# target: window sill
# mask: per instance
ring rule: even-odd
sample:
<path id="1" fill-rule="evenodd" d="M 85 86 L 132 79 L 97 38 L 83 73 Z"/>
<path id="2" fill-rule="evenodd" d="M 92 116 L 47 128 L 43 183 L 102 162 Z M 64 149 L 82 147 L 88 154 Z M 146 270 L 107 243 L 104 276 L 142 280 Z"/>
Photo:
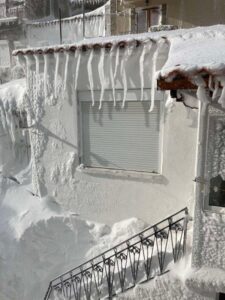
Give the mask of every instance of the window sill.
<path id="1" fill-rule="evenodd" d="M 156 173 L 151 173 L 140 171 L 121 170 L 111 169 L 100 168 L 88 167 L 84 167 L 81 165 L 77 167 L 77 171 L 81 172 L 81 173 L 90 175 L 98 177 L 103 177 L 115 179 L 133 180 L 140 181 L 146 181 L 155 183 L 159 183 L 165 184 L 165 178 L 162 174 Z"/>

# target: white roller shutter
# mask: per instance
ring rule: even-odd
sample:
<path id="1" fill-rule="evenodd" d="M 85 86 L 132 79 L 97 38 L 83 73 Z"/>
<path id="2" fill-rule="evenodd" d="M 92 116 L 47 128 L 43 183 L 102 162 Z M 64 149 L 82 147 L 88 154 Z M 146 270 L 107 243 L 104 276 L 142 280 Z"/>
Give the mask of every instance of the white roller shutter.
<path id="1" fill-rule="evenodd" d="M 125 108 L 121 108 L 121 102 L 118 102 L 115 108 L 112 101 L 103 102 L 101 111 L 96 104 L 93 108 L 90 101 L 81 101 L 82 127 L 82 141 L 83 155 L 82 159 L 84 166 L 89 167 L 116 169 L 152 172 L 159 172 L 160 168 L 160 101 L 156 101 L 154 111 L 149 114 L 149 102 L 133 101 L 126 102 Z"/>

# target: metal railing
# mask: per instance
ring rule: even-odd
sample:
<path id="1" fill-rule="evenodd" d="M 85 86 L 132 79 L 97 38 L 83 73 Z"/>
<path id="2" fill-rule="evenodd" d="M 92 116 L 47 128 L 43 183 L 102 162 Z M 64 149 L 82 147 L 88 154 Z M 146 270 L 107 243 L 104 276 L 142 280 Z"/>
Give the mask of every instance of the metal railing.
<path id="1" fill-rule="evenodd" d="M 146 229 L 98 256 L 75 268 L 65 273 L 51 281 L 46 294 L 43 300 L 54 299 L 59 299 L 72 300 L 111 299 L 116 295 L 133 287 L 138 283 L 142 283 L 166 272 L 171 268 L 171 265 L 178 261 L 185 253 L 185 247 L 188 217 L 188 210 L 185 208 L 177 213 Z"/>

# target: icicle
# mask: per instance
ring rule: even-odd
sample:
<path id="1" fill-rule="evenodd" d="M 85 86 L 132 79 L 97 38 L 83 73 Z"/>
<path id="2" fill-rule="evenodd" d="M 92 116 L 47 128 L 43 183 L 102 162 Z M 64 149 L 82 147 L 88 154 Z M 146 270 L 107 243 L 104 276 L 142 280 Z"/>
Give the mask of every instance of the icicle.
<path id="1" fill-rule="evenodd" d="M 122 60 L 121 67 L 122 80 L 123 84 L 124 94 L 123 96 L 122 109 L 123 107 L 124 109 L 127 96 L 127 89 L 128 91 L 127 82 L 126 65 L 127 62 L 132 54 L 134 49 L 136 46 L 136 44 L 129 47 L 130 46 L 126 46 L 124 56 Z M 130 50 L 130 55 L 129 53 Z"/>
<path id="2" fill-rule="evenodd" d="M 44 54 L 44 90 L 45 100 L 48 96 L 48 80 L 49 64 L 49 57 L 47 53 L 45 56 Z"/>
<path id="3" fill-rule="evenodd" d="M 223 88 L 222 91 L 221 95 L 218 101 L 219 104 L 221 104 L 222 108 L 225 108 L 225 77 L 221 77 L 220 79 L 220 83 Z"/>
<path id="4" fill-rule="evenodd" d="M 117 45 L 116 58 L 115 66 L 114 75 L 114 80 L 116 77 L 119 64 L 119 57 L 120 53 L 120 49 Z"/>
<path id="5" fill-rule="evenodd" d="M 160 47 L 159 45 L 158 48 L 156 43 L 156 48 L 153 55 L 152 62 L 152 75 L 151 82 L 152 80 L 151 85 L 151 103 L 150 107 L 149 112 L 152 112 L 154 108 L 155 97 L 156 81 L 156 67 L 158 55 Z"/>
<path id="6" fill-rule="evenodd" d="M 76 66 L 75 79 L 75 92 L 77 91 L 78 81 L 79 72 L 81 57 L 81 51 L 77 50 L 75 53 L 75 60 L 77 60 Z"/>
<path id="7" fill-rule="evenodd" d="M 209 77 L 209 81 L 208 85 L 210 90 L 213 91 L 214 91 L 213 84 L 213 79 L 211 74 Z"/>
<path id="8" fill-rule="evenodd" d="M 110 76 L 112 88 L 113 96 L 114 106 L 116 106 L 116 102 L 115 87 L 115 79 L 113 73 L 113 56 L 115 48 L 113 47 L 112 46 L 110 53 Z"/>
<path id="9" fill-rule="evenodd" d="M 65 68 L 64 73 L 64 91 L 67 91 L 68 73 L 69 63 L 70 58 L 70 54 L 68 53 L 65 54 L 66 56 Z"/>
<path id="10" fill-rule="evenodd" d="M 144 83 L 144 60 L 146 52 L 147 46 L 147 44 L 144 44 L 142 52 L 140 58 L 139 64 L 140 76 L 141 92 L 141 101 L 143 101 Z"/>
<path id="11" fill-rule="evenodd" d="M 40 65 L 39 58 L 36 54 L 34 57 L 35 58 L 36 72 L 36 76 L 35 74 L 36 78 L 36 91 L 38 92 L 40 88 Z"/>
<path id="12" fill-rule="evenodd" d="M 172 98 L 170 92 L 171 91 L 167 91 L 166 93 L 167 97 L 165 105 L 166 109 L 167 107 L 168 112 L 172 112 L 173 108 L 174 108 L 175 102 L 176 101 L 175 98 Z"/>
<path id="13" fill-rule="evenodd" d="M 215 77 L 214 83 L 215 81 L 215 85 L 212 97 L 213 101 L 214 100 L 218 97 L 219 91 L 219 82 Z"/>
<path id="14" fill-rule="evenodd" d="M 94 95 L 94 84 L 93 80 L 92 63 L 94 54 L 94 50 L 92 49 L 91 48 L 89 58 L 87 64 L 88 76 L 91 93 L 92 101 L 92 105 L 93 107 L 95 102 Z"/>
<path id="15" fill-rule="evenodd" d="M 208 95 L 207 96 L 206 88 L 206 84 L 204 80 L 201 76 L 197 76 L 196 78 L 195 76 L 194 83 L 198 86 L 197 93 L 197 97 L 201 102 L 206 103 L 210 102 L 210 99 Z"/>
<path id="16" fill-rule="evenodd" d="M 105 50 L 105 48 L 101 48 L 101 52 L 99 61 L 98 68 L 99 75 L 101 86 L 101 93 L 99 103 L 100 101 L 99 105 L 99 109 L 101 109 L 102 105 L 103 98 L 105 89 L 105 84 L 104 67 Z"/>
<path id="17" fill-rule="evenodd" d="M 60 54 L 58 53 L 57 52 L 56 57 L 55 69 L 54 84 L 54 97 L 57 98 L 57 94 L 58 80 L 59 64 Z"/>

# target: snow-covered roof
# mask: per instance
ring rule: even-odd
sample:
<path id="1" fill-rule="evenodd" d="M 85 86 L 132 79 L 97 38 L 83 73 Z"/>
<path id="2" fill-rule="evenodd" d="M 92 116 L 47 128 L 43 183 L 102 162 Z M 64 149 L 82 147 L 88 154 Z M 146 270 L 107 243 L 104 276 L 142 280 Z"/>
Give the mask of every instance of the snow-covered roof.
<path id="1" fill-rule="evenodd" d="M 170 73 L 175 70 L 181 70 L 182 66 L 186 65 L 188 60 L 190 67 L 186 68 L 190 71 L 194 64 L 200 69 L 200 65 L 208 61 L 212 63 L 214 66 L 219 63 L 225 56 L 218 55 L 223 39 L 225 40 L 225 25 L 215 25 L 217 26 L 203 27 L 199 27 L 188 29 L 181 29 L 168 31 L 150 32 L 139 34 L 131 34 L 127 35 L 103 37 L 86 39 L 76 43 L 68 45 L 59 45 L 48 47 L 24 49 L 20 49 L 13 52 L 14 55 L 50 54 L 56 52 L 67 52 L 69 51 L 74 52 L 78 49 L 79 50 L 85 51 L 92 48 L 110 48 L 113 46 L 117 45 L 122 48 L 130 45 L 136 42 L 137 46 L 150 40 L 156 42 L 163 39 L 167 41 L 170 46 L 171 51 L 167 62 L 159 75 L 165 75 L 168 69 Z M 204 49 L 205 45 L 209 45 L 207 49 L 214 43 L 218 41 L 221 43 L 216 46 L 214 44 L 208 54 L 204 54 Z M 217 58 L 216 62 L 213 61 L 215 47 L 216 48 Z M 198 60 L 200 56 L 202 57 L 199 64 Z M 191 42 L 195 42 L 192 48 L 191 46 Z M 178 48 L 176 51 L 176 43 L 178 43 Z M 179 41 L 184 45 L 179 46 Z M 181 65 L 181 61 L 185 62 Z M 184 50 L 181 50 L 183 46 Z"/>
<path id="2" fill-rule="evenodd" d="M 167 79 L 169 81 L 178 76 L 181 76 L 190 78 L 199 74 L 204 75 L 222 76 L 225 75 L 225 35 L 224 26 L 216 27 L 211 30 L 202 31 L 193 33 L 192 31 L 188 32 L 183 35 L 174 37 L 170 41 L 170 49 L 168 59 L 166 63 L 162 69 L 159 74 L 159 78 L 163 79 Z"/>

